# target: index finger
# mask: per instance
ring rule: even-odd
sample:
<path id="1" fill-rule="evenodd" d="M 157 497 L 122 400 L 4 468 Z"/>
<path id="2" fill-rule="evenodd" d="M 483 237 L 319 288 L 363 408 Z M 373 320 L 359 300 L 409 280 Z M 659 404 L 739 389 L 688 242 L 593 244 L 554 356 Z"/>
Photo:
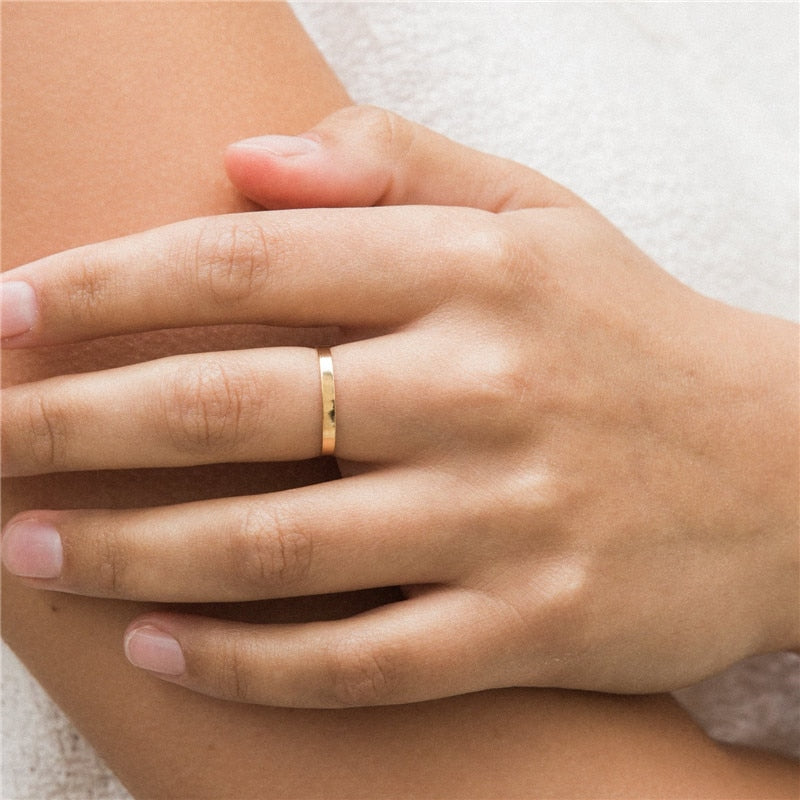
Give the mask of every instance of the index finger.
<path id="1" fill-rule="evenodd" d="M 156 329 L 234 323 L 256 323 L 285 326 L 320 326 L 393 327 L 421 316 L 449 291 L 453 270 L 481 258 L 492 215 L 481 210 L 417 207 L 292 210 L 229 215 L 191 220 L 50 256 L 6 273 L 3 277 L 2 337 L 4 346 L 46 345 Z"/>

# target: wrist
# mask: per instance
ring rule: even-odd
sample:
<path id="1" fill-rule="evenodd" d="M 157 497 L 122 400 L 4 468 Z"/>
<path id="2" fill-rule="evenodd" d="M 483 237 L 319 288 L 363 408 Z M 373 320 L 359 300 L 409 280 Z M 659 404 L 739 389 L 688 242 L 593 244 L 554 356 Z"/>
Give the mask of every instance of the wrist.
<path id="1" fill-rule="evenodd" d="M 737 368 L 742 392 L 740 400 L 741 413 L 739 423 L 750 439 L 751 447 L 742 453 L 741 471 L 751 481 L 743 516 L 752 520 L 754 565 L 761 565 L 755 587 L 762 596 L 755 596 L 754 601 L 762 613 L 764 640 L 760 649 L 764 651 L 800 649 L 800 431 L 798 427 L 799 393 L 798 330 L 795 324 L 768 316 L 739 312 L 742 322 L 737 339 L 740 355 Z"/>

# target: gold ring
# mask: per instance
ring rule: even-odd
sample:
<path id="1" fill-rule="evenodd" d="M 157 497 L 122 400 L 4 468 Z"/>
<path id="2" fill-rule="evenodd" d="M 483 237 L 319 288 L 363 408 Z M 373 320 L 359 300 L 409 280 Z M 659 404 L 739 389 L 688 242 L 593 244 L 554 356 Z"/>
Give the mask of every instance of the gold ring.
<path id="1" fill-rule="evenodd" d="M 332 455 L 335 449 L 336 439 L 335 388 L 332 356 L 330 348 L 317 348 L 320 374 L 322 403 L 322 419 L 321 456 Z"/>

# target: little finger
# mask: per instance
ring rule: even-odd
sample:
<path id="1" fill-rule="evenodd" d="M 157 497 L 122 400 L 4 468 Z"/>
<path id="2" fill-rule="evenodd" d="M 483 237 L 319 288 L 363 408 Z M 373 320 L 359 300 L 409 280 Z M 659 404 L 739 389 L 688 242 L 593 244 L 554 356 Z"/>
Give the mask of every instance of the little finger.
<path id="1" fill-rule="evenodd" d="M 441 587 L 409 600 L 393 603 L 344 620 L 290 625 L 254 625 L 172 614 L 149 614 L 131 624 L 125 636 L 125 651 L 131 663 L 160 677 L 205 694 L 233 701 L 287 707 L 334 708 L 410 703 L 475 691 L 504 683 L 500 658 L 503 627 L 498 625 L 495 613 L 467 592 Z"/>

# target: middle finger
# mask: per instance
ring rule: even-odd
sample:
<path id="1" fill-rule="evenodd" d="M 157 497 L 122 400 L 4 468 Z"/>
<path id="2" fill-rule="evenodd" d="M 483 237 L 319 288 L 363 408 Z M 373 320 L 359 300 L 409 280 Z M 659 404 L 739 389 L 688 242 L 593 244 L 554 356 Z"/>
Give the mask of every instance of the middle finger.
<path id="1" fill-rule="evenodd" d="M 440 499 L 453 493 L 447 478 L 400 467 L 313 486 L 260 496 L 216 499 L 150 509 L 27 512 L 10 521 L 2 535 L 4 563 L 13 573 L 33 579 L 35 586 L 86 595 L 168 602 L 240 601 L 350 591 L 390 585 L 428 583 L 451 579 L 459 568 L 444 540 L 458 540 L 458 505 Z"/>

